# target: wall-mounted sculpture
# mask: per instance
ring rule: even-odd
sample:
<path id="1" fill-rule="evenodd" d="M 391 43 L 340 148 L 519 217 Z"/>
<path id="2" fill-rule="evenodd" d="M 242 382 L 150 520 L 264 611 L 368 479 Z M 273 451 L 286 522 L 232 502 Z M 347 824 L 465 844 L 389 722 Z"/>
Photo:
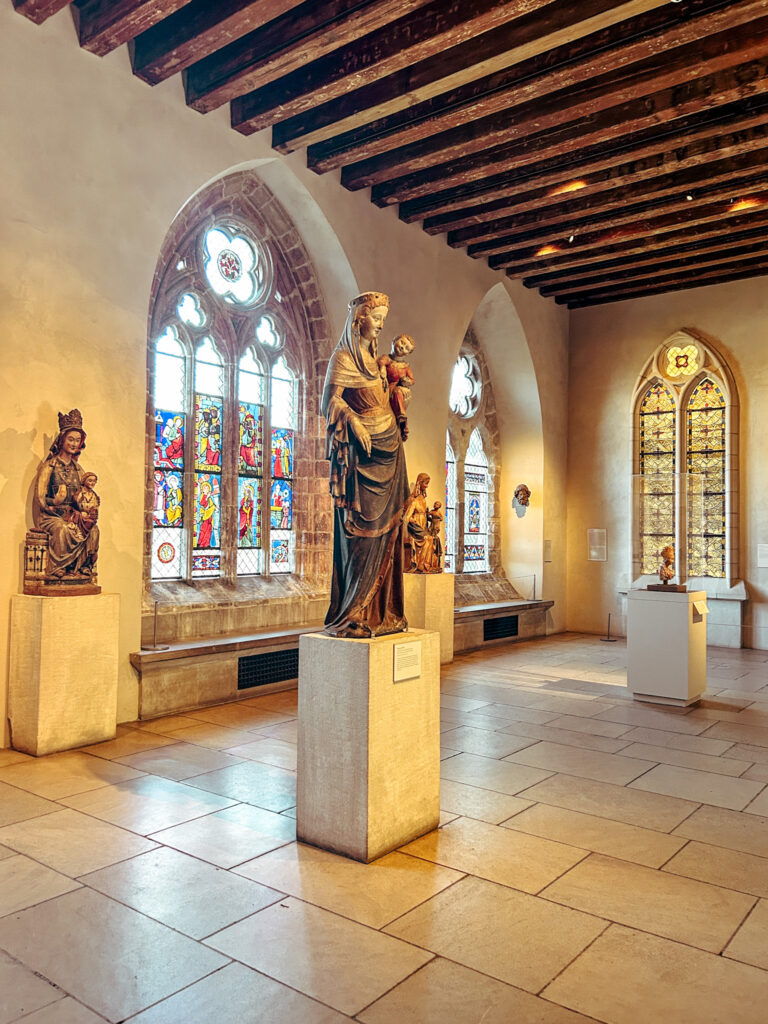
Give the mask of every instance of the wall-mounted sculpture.
<path id="1" fill-rule="evenodd" d="M 380 292 L 365 292 L 350 301 L 344 332 L 331 356 L 325 381 L 321 407 L 327 423 L 330 488 L 334 501 L 334 547 L 330 606 L 324 624 L 328 635 L 351 638 L 366 638 L 400 632 L 408 627 L 404 613 L 402 524 L 404 508 L 410 494 L 401 432 L 390 403 L 388 382 L 377 362 L 377 340 L 389 310 L 389 298 Z"/>
<path id="2" fill-rule="evenodd" d="M 522 518 L 525 514 L 529 506 L 531 495 L 531 489 L 525 484 L 520 482 L 515 489 L 512 504 L 518 518 Z"/>
<path id="3" fill-rule="evenodd" d="M 33 504 L 34 529 L 26 535 L 24 593 L 55 596 L 71 596 L 100 593 L 96 570 L 99 542 L 98 520 L 100 500 L 94 489 L 97 479 L 96 474 L 83 469 L 78 461 L 87 441 L 80 411 L 76 409 L 58 415 L 59 431 L 45 459 L 38 469 Z"/>
<path id="4" fill-rule="evenodd" d="M 440 535 L 440 527 L 443 520 L 440 502 L 435 502 L 430 510 L 427 501 L 427 489 L 431 479 L 427 473 L 420 473 L 405 509 L 404 521 L 406 554 L 406 572 L 419 573 L 442 573 L 442 556 L 443 550 Z"/>

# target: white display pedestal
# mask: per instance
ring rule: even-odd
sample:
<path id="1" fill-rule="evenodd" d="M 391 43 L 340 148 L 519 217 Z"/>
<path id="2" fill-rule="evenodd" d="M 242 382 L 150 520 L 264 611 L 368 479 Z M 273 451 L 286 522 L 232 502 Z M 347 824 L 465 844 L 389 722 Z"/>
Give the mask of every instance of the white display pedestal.
<path id="1" fill-rule="evenodd" d="M 114 738 L 116 731 L 119 615 L 119 596 L 114 593 L 73 597 L 14 595 L 11 600 L 9 711 L 12 745 L 14 749 L 38 756 Z"/>
<path id="2" fill-rule="evenodd" d="M 454 592 L 455 578 L 454 574 L 444 572 L 437 574 L 404 573 L 405 612 L 409 627 L 435 631 L 440 634 L 440 663 L 449 663 L 453 660 L 454 648 Z"/>
<path id="3" fill-rule="evenodd" d="M 635 590 L 628 593 L 627 616 L 628 688 L 635 699 L 665 704 L 688 705 L 700 699 L 706 689 L 706 591 L 671 592 Z"/>
<path id="4" fill-rule="evenodd" d="M 367 863 L 434 829 L 439 825 L 439 635 L 434 632 L 411 629 L 404 633 L 367 640 L 338 639 L 321 634 L 301 635 L 299 670 L 297 836 L 299 840 Z"/>

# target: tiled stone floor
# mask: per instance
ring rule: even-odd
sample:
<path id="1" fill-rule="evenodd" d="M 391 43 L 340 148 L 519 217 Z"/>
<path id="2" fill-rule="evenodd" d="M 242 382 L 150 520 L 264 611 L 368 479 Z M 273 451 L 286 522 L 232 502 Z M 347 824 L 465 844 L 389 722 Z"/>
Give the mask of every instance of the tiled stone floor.
<path id="1" fill-rule="evenodd" d="M 461 656 L 443 672 L 442 822 L 440 829 L 367 866 L 295 843 L 296 693 L 288 692 L 119 728 L 115 741 L 40 759 L 0 750 L 0 1024 L 90 1024 L 131 1020 L 132 1024 L 328 1024 L 353 1019 L 370 1024 L 571 1024 L 594 1020 L 614 1024 L 763 1024 L 768 1003 L 768 652 L 710 650 L 708 698 L 693 711 L 634 704 L 624 690 L 626 647 L 568 635 Z"/>

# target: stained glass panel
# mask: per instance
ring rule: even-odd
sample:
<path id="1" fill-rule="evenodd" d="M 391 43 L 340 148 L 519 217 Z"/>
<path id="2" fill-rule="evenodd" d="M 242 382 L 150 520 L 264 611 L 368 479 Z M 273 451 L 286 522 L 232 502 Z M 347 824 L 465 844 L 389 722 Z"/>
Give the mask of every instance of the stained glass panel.
<path id="1" fill-rule="evenodd" d="M 154 453 L 154 467 L 159 468 L 183 468 L 184 454 L 184 427 L 185 415 L 161 410 L 156 410 L 155 416 L 156 430 Z"/>
<path id="2" fill-rule="evenodd" d="M 487 541 L 488 527 L 488 494 L 489 486 L 488 465 L 479 430 L 475 429 L 471 434 L 465 461 L 464 522 L 464 572 L 485 572 L 489 570 Z"/>
<path id="3" fill-rule="evenodd" d="M 152 563 L 151 574 L 153 579 L 181 579 L 185 570 L 185 560 L 186 532 L 180 528 L 172 528 L 154 527 L 152 542 Z"/>
<path id="4" fill-rule="evenodd" d="M 261 498 L 259 481 L 246 477 L 239 477 L 238 484 L 238 546 L 242 548 L 252 548 L 261 547 Z"/>
<path id="5" fill-rule="evenodd" d="M 292 532 L 273 530 L 270 537 L 270 573 L 275 574 L 290 573 L 294 571 L 294 541 Z"/>
<path id="6" fill-rule="evenodd" d="M 184 350 L 179 340 L 177 330 L 170 325 L 157 340 L 155 347 L 154 388 L 154 405 L 159 408 L 174 411 L 183 411 L 185 407 L 185 382 L 186 378 Z"/>
<path id="7" fill-rule="evenodd" d="M 722 392 L 715 381 L 705 377 L 692 391 L 687 408 L 687 463 L 689 474 L 699 474 L 703 479 L 703 492 L 693 511 L 689 526 L 689 576 L 725 577 L 725 474 L 726 438 L 725 400 Z"/>
<path id="8" fill-rule="evenodd" d="M 296 413 L 297 393 L 296 378 L 287 365 L 285 358 L 281 355 L 275 362 L 272 368 L 271 381 L 271 423 L 273 428 L 280 427 L 292 429 L 296 429 Z"/>
<path id="9" fill-rule="evenodd" d="M 195 473 L 195 526 L 194 549 L 217 549 L 220 545 L 220 479 L 218 475 L 206 473 Z"/>
<path id="10" fill-rule="evenodd" d="M 455 572 L 457 522 L 456 521 L 457 489 L 456 467 L 455 456 L 449 439 L 446 439 L 446 472 L 445 495 L 445 548 L 444 565 L 445 571 Z"/>
<path id="11" fill-rule="evenodd" d="M 223 408 L 223 399 L 214 396 L 195 394 L 195 470 L 221 473 L 221 455 Z"/>
<path id="12" fill-rule="evenodd" d="M 209 229 L 204 238 L 204 273 L 213 290 L 228 302 L 240 304 L 251 303 L 259 298 L 264 284 L 265 268 L 259 253 L 249 239 L 220 227 Z"/>
<path id="13" fill-rule="evenodd" d="M 181 527 L 183 523 L 183 473 L 159 469 L 155 469 L 153 482 L 154 488 L 153 521 L 155 526 Z"/>
<path id="14" fill-rule="evenodd" d="M 195 350 L 195 391 L 208 395 L 221 396 L 223 392 L 223 369 L 221 359 L 216 350 L 210 337 L 205 337 Z"/>
<path id="15" fill-rule="evenodd" d="M 662 547 L 675 544 L 676 521 L 676 404 L 674 395 L 667 385 L 658 381 L 649 387 L 641 403 L 639 413 L 639 470 L 645 479 L 639 511 L 641 570 L 645 575 L 657 573 Z"/>
<path id="16" fill-rule="evenodd" d="M 239 404 L 239 472 L 249 476 L 262 476 L 262 407 L 242 400 Z"/>
<path id="17" fill-rule="evenodd" d="M 270 494 L 270 525 L 273 530 L 290 530 L 292 526 L 292 485 L 288 481 L 276 479 L 272 483 Z"/>
<path id="18" fill-rule="evenodd" d="M 293 475 L 294 447 L 294 431 L 283 428 L 272 429 L 271 456 L 271 475 L 275 478 L 281 479 L 286 478 L 291 479 Z"/>

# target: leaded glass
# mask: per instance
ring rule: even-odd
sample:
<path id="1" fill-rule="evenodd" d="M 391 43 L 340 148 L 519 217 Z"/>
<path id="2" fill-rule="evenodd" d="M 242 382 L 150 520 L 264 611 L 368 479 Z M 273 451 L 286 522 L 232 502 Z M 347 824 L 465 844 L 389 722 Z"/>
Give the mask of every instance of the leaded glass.
<path id="1" fill-rule="evenodd" d="M 273 530 L 290 530 L 292 526 L 292 511 L 293 491 L 291 482 L 277 479 L 272 482 L 270 493 L 270 525 Z"/>
<path id="2" fill-rule="evenodd" d="M 292 573 L 294 568 L 293 534 L 289 532 L 272 530 L 270 538 L 270 574 Z"/>
<path id="3" fill-rule="evenodd" d="M 239 361 L 238 388 L 238 399 L 264 406 L 265 381 L 263 368 L 254 355 L 252 350 L 248 349 Z"/>
<path id="4" fill-rule="evenodd" d="M 640 547 L 643 573 L 650 574 L 657 572 L 661 552 L 666 545 L 675 545 L 676 517 L 676 401 L 671 389 L 662 382 L 656 381 L 647 390 L 640 405 L 639 416 L 639 471 L 645 479 L 639 512 Z"/>
<path id="5" fill-rule="evenodd" d="M 195 391 L 208 395 L 223 396 L 223 369 L 221 359 L 210 337 L 205 337 L 197 347 L 195 354 Z"/>
<path id="6" fill-rule="evenodd" d="M 238 405 L 239 425 L 239 472 L 249 476 L 260 477 L 262 473 L 262 435 L 263 431 L 262 416 L 262 406 L 242 401 Z"/>
<path id="7" fill-rule="evenodd" d="M 221 455 L 223 408 L 223 400 L 218 397 L 202 394 L 195 394 L 195 470 L 221 473 Z"/>
<path id="8" fill-rule="evenodd" d="M 185 388 L 186 372 L 184 352 L 175 327 L 169 326 L 157 340 L 155 346 L 154 389 L 154 404 L 156 408 L 180 412 L 184 410 L 186 402 Z"/>
<path id="9" fill-rule="evenodd" d="M 172 527 L 181 527 L 183 523 L 183 476 L 182 472 L 155 469 L 153 476 L 153 522 L 155 526 Z"/>
<path id="10" fill-rule="evenodd" d="M 271 431 L 271 475 L 276 479 L 293 478 L 294 446 L 294 431 L 282 428 L 276 428 Z"/>
<path id="11" fill-rule="evenodd" d="M 154 453 L 154 467 L 159 468 L 183 468 L 184 454 L 185 418 L 183 414 L 160 410 L 156 410 L 155 416 L 156 430 Z"/>
<path id="12" fill-rule="evenodd" d="M 282 343 L 282 339 L 272 315 L 263 315 L 257 323 L 255 330 L 255 335 L 258 342 L 268 348 L 277 349 Z"/>
<path id="13" fill-rule="evenodd" d="M 243 548 L 260 548 L 262 543 L 261 536 L 261 498 L 259 481 L 240 476 L 238 482 L 238 547 Z"/>
<path id="14" fill-rule="evenodd" d="M 198 297 L 195 293 L 187 293 L 182 296 L 177 305 L 177 313 L 180 320 L 188 326 L 199 329 L 204 326 L 206 320 L 206 316 Z"/>
<path id="15" fill-rule="evenodd" d="M 220 553 L 220 523 L 221 517 L 220 476 L 210 473 L 195 473 L 193 558 L 192 575 L 196 577 L 220 575 L 221 566 Z"/>
<path id="16" fill-rule="evenodd" d="M 487 543 L 488 539 L 488 494 L 489 488 L 488 465 L 479 430 L 476 428 L 471 434 L 465 461 L 464 486 L 465 484 L 464 499 L 465 510 L 464 519 L 464 572 L 486 572 L 489 568 Z"/>
<path id="17" fill-rule="evenodd" d="M 259 253 L 251 241 L 242 236 L 221 227 L 209 229 L 204 238 L 204 269 L 205 275 L 214 292 L 226 301 L 242 305 L 254 302 L 260 297 L 265 281 L 265 267 Z"/>
<path id="18" fill-rule="evenodd" d="M 182 579 L 185 567 L 186 533 L 182 528 L 171 528 L 155 527 L 153 531 L 152 544 L 152 567 L 151 574 L 153 579 Z"/>
<path id="19" fill-rule="evenodd" d="M 452 373 L 449 403 L 452 410 L 458 415 L 464 418 L 470 418 L 478 409 L 482 391 L 482 383 L 480 370 L 476 358 L 471 354 L 462 354 L 457 361 Z"/>
<path id="20" fill-rule="evenodd" d="M 296 409 L 297 395 L 296 378 L 287 365 L 285 358 L 281 355 L 275 362 L 272 368 L 271 379 L 271 427 L 280 427 L 295 429 L 296 425 Z"/>
<path id="21" fill-rule="evenodd" d="M 725 400 L 720 387 L 711 378 L 705 378 L 693 389 L 687 407 L 687 466 L 690 474 L 699 474 L 703 479 L 703 490 L 696 506 L 691 511 L 693 517 L 689 526 L 688 576 L 704 576 L 721 578 L 725 576 L 725 441 L 726 437 Z M 701 527 L 693 528 L 698 522 Z"/>
<path id="22" fill-rule="evenodd" d="M 446 443 L 446 472 L 445 495 L 445 550 L 444 563 L 445 571 L 455 572 L 457 520 L 456 514 L 457 498 L 457 484 L 455 455 L 448 437 Z"/>

